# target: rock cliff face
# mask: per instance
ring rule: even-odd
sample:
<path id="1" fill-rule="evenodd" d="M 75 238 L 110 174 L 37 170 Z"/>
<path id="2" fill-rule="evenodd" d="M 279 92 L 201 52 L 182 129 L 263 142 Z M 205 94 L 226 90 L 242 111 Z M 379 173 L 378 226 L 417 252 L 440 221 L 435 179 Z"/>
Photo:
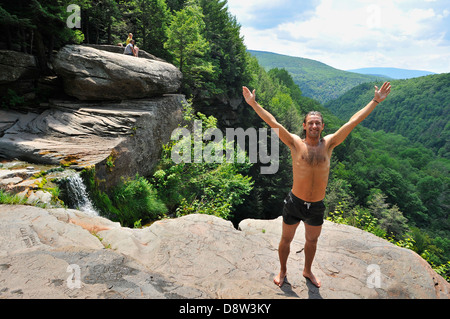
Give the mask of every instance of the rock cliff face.
<path id="1" fill-rule="evenodd" d="M 50 108 L 42 113 L 22 113 L 0 110 L 0 128 L 6 128 L 0 136 L 0 157 L 21 159 L 36 163 L 69 165 L 75 168 L 82 168 L 87 166 L 98 165 L 98 171 L 103 172 L 103 178 L 108 175 L 112 184 L 118 181 L 120 176 L 130 177 L 138 173 L 145 176 L 149 174 L 158 160 L 162 144 L 167 143 L 170 139 L 171 133 L 182 120 L 182 104 L 186 102 L 183 95 L 168 95 L 157 98 L 118 102 L 86 103 L 63 101 L 53 101 Z M 109 158 L 110 166 L 106 166 L 105 162 Z"/>
<path id="2" fill-rule="evenodd" d="M 32 80 L 36 78 L 39 73 L 36 60 L 34 56 L 27 54 L 19 52 L 6 50 L 2 50 L 0 53 L 0 67 L 2 71 L 0 75 L 0 85 L 9 84 L 13 83 L 21 79 L 28 80 Z"/>
<path id="3" fill-rule="evenodd" d="M 129 229 L 100 217 L 92 217 L 75 210 L 55 209 L 46 210 L 34 207 L 0 205 L 0 298 L 268 298 L 449 298 L 450 285 L 430 268 L 424 260 L 412 251 L 397 247 L 373 235 L 348 226 L 325 222 L 313 269 L 322 280 L 322 288 L 318 289 L 302 277 L 299 270 L 303 265 L 303 255 L 304 235 L 301 226 L 294 240 L 289 261 L 288 283 L 280 289 L 271 282 L 278 268 L 277 247 L 281 230 L 281 219 L 268 221 L 256 220 L 244 220 L 240 225 L 240 231 L 233 228 L 231 223 L 216 217 L 204 215 L 191 215 L 178 219 L 162 220 L 145 229 Z"/>
<path id="4" fill-rule="evenodd" d="M 69 45 L 59 51 L 53 62 L 55 73 L 63 80 L 65 93 L 78 99 L 78 100 L 51 100 L 34 111 L 22 112 L 7 110 L 0 110 L 0 157 L 11 159 L 16 158 L 34 163 L 63 165 L 78 168 L 95 165 L 99 179 L 106 180 L 106 188 L 113 186 L 119 182 L 121 177 L 133 177 L 138 173 L 144 176 L 150 174 L 159 157 L 162 145 L 168 142 L 172 132 L 182 121 L 182 107 L 186 102 L 183 95 L 167 94 L 177 91 L 180 86 L 181 73 L 175 66 L 155 57 L 137 58 L 84 46 Z M 37 72 L 33 56 L 17 54 L 15 70 L 10 77 L 0 77 L 0 84 L 15 86 L 19 80 L 29 77 L 33 70 Z M 2 51 L 0 55 L 0 64 L 11 62 L 10 53 Z M 81 102 L 79 100 L 94 100 L 90 102 Z"/>

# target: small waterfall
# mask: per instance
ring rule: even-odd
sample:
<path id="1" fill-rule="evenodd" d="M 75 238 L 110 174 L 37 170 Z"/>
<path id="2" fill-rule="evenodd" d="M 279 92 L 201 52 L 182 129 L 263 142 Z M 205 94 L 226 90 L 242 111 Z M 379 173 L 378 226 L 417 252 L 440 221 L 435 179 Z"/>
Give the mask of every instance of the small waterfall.
<path id="1" fill-rule="evenodd" d="M 70 208 L 79 210 L 91 215 L 99 216 L 98 212 L 95 209 L 88 195 L 86 188 L 82 179 L 78 173 L 75 173 L 65 179 L 66 183 L 65 184 L 67 200 L 66 204 L 68 204 Z"/>

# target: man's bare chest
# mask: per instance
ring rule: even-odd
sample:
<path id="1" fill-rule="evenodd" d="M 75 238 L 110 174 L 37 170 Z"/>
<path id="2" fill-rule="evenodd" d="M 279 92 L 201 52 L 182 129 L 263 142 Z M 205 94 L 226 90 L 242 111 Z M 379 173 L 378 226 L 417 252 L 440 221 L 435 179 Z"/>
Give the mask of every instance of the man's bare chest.
<path id="1" fill-rule="evenodd" d="M 315 167 L 329 167 L 330 158 L 324 146 L 322 145 L 314 146 L 310 146 L 303 144 L 293 156 L 294 165 L 307 166 L 312 168 Z"/>

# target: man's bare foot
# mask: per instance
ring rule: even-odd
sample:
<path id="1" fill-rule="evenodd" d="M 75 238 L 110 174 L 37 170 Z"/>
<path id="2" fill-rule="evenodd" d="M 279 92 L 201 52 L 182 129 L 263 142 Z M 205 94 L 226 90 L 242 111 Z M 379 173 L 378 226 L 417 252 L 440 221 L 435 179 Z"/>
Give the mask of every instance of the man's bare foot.
<path id="1" fill-rule="evenodd" d="M 286 277 L 286 273 L 280 272 L 273 280 L 276 285 L 280 287 L 282 287 L 285 281 Z"/>
<path id="2" fill-rule="evenodd" d="M 316 278 L 312 272 L 309 273 L 303 272 L 303 276 L 312 282 L 316 287 L 320 288 L 321 286 L 321 281 L 317 278 Z"/>

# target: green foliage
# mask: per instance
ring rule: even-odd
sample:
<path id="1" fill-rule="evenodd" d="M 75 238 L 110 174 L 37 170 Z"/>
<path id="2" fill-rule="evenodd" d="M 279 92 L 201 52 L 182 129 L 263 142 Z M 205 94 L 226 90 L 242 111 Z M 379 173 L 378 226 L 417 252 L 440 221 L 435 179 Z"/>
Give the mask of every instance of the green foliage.
<path id="1" fill-rule="evenodd" d="M 135 5 L 128 8 L 135 20 L 135 29 L 137 44 L 140 48 L 149 52 L 159 57 L 166 58 L 168 54 L 164 47 L 164 43 L 166 42 L 167 38 L 166 30 L 169 24 L 171 17 L 171 15 L 165 0 L 135 0 Z"/>
<path id="2" fill-rule="evenodd" d="M 154 220 L 164 215 L 167 211 L 167 209 L 163 202 L 159 199 L 156 191 L 149 181 L 137 174 L 135 178 L 126 181 L 115 189 L 113 193 L 113 204 L 118 210 L 120 213 L 115 217 L 120 221 L 122 225 L 126 225 L 130 226 L 134 225 L 136 221 L 144 219 L 145 220 Z"/>
<path id="3" fill-rule="evenodd" d="M 373 189 L 373 194 L 368 202 L 369 208 L 373 216 L 375 216 L 379 221 L 380 228 L 393 236 L 401 238 L 408 229 L 407 220 L 399 210 L 397 206 L 390 207 L 386 202 L 386 196 L 382 192 L 377 189 Z"/>
<path id="4" fill-rule="evenodd" d="M 205 23 L 204 37 L 208 41 L 210 48 L 208 60 L 214 65 L 214 72 L 216 77 L 214 83 L 214 94 L 219 94 L 222 96 L 234 97 L 241 94 L 241 87 L 249 81 L 250 76 L 247 71 L 247 54 L 243 39 L 240 34 L 240 27 L 235 17 L 230 14 L 227 9 L 227 0 L 199 0 L 204 15 L 203 19 Z M 209 96 L 202 95 L 202 100 Z"/>
<path id="5" fill-rule="evenodd" d="M 160 196 L 171 212 L 179 216 L 195 213 L 203 213 L 217 216 L 227 219 L 232 217 L 235 207 L 244 202 L 244 196 L 251 191 L 253 182 L 250 177 L 242 175 L 252 166 L 247 162 L 242 164 L 238 163 L 227 163 L 225 151 L 221 163 L 184 163 L 176 164 L 171 160 L 172 149 L 184 140 L 173 141 L 164 147 L 162 158 L 153 177 L 153 182 Z M 208 129 L 215 129 L 217 120 L 213 117 L 207 117 L 200 113 L 195 116 L 191 113 L 192 109 L 188 107 L 184 117 L 193 120 L 198 119 L 202 120 L 203 133 Z M 216 141 L 202 141 L 202 151 Z M 190 150 L 194 150 L 194 135 L 187 142 L 192 145 Z"/>
<path id="6" fill-rule="evenodd" d="M 395 80 L 391 81 L 393 89 L 389 98 L 376 108 L 372 114 L 362 124 L 370 129 L 400 134 L 412 141 L 416 141 L 431 149 L 437 154 L 446 158 L 450 158 L 450 125 L 448 120 L 450 112 L 450 105 L 448 97 L 450 93 L 450 73 L 403 80 Z M 373 87 L 380 84 L 373 82 L 360 85 L 347 92 L 338 99 L 325 105 L 342 119 L 347 119 L 373 98 Z M 430 151 L 419 154 L 411 154 L 419 160 L 416 165 L 424 164 L 430 156 Z"/>
<path id="7" fill-rule="evenodd" d="M 380 224 L 379 219 L 372 214 L 369 209 L 359 207 L 359 206 L 352 208 L 345 202 L 339 202 L 337 206 L 334 211 L 330 211 L 326 219 L 335 223 L 349 225 L 363 230 L 374 234 L 379 237 L 386 239 L 388 238 L 388 233 Z"/>
<path id="8" fill-rule="evenodd" d="M 81 178 L 82 178 L 88 192 L 91 200 L 93 204 L 100 213 L 102 215 L 110 219 L 117 221 L 116 216 L 120 215 L 120 211 L 114 206 L 112 201 L 106 193 L 99 189 L 99 183 L 96 178 L 95 167 L 88 167 L 83 170 L 80 174 Z"/>
<path id="9" fill-rule="evenodd" d="M 151 221 L 163 217 L 167 210 L 166 206 L 159 198 L 158 193 L 148 180 L 138 175 L 133 179 L 129 179 L 124 181 L 113 190 L 111 196 L 99 189 L 94 167 L 82 170 L 81 176 L 86 186 L 93 204 L 102 215 L 114 221 L 119 221 L 123 226 L 132 227 L 140 220 Z"/>
<path id="10" fill-rule="evenodd" d="M 48 72 L 47 65 L 48 58 L 54 49 L 57 49 L 68 43 L 80 43 L 84 38 L 82 30 L 71 29 L 66 26 L 66 20 L 72 12 L 67 12 L 67 6 L 70 4 L 75 4 L 85 5 L 88 1 L 57 0 L 18 0 L 14 1 L 8 0 L 1 3 L 0 8 L 0 26 L 3 30 L 0 34 L 0 42 L 6 43 L 7 49 L 36 54 L 39 63 L 37 64 L 44 72 Z"/>
<path id="11" fill-rule="evenodd" d="M 26 197 L 22 197 L 17 195 L 13 195 L 6 192 L 0 189 L 0 204 L 15 205 L 22 205 L 26 204 L 27 200 L 27 198 Z"/>
<path id="12" fill-rule="evenodd" d="M 205 89 L 208 85 L 208 80 L 213 74 L 214 68 L 211 62 L 207 61 L 204 57 L 208 54 L 210 49 L 209 44 L 203 35 L 205 27 L 202 10 L 195 0 L 192 0 L 181 10 L 175 13 L 167 31 L 168 40 L 165 44 L 165 48 L 171 51 L 174 57 L 174 64 L 180 69 L 184 76 L 183 81 L 183 91 L 190 95 L 200 90 Z"/>
<path id="13" fill-rule="evenodd" d="M 7 109 L 11 107 L 13 108 L 17 106 L 20 106 L 24 104 L 24 99 L 23 97 L 19 97 L 15 91 L 11 89 L 8 89 L 6 94 L 0 99 L 0 108 Z"/>
<path id="14" fill-rule="evenodd" d="M 440 275 L 448 282 L 450 282 L 450 261 L 447 262 L 447 263 L 439 265 L 439 266 L 432 268 Z"/>

